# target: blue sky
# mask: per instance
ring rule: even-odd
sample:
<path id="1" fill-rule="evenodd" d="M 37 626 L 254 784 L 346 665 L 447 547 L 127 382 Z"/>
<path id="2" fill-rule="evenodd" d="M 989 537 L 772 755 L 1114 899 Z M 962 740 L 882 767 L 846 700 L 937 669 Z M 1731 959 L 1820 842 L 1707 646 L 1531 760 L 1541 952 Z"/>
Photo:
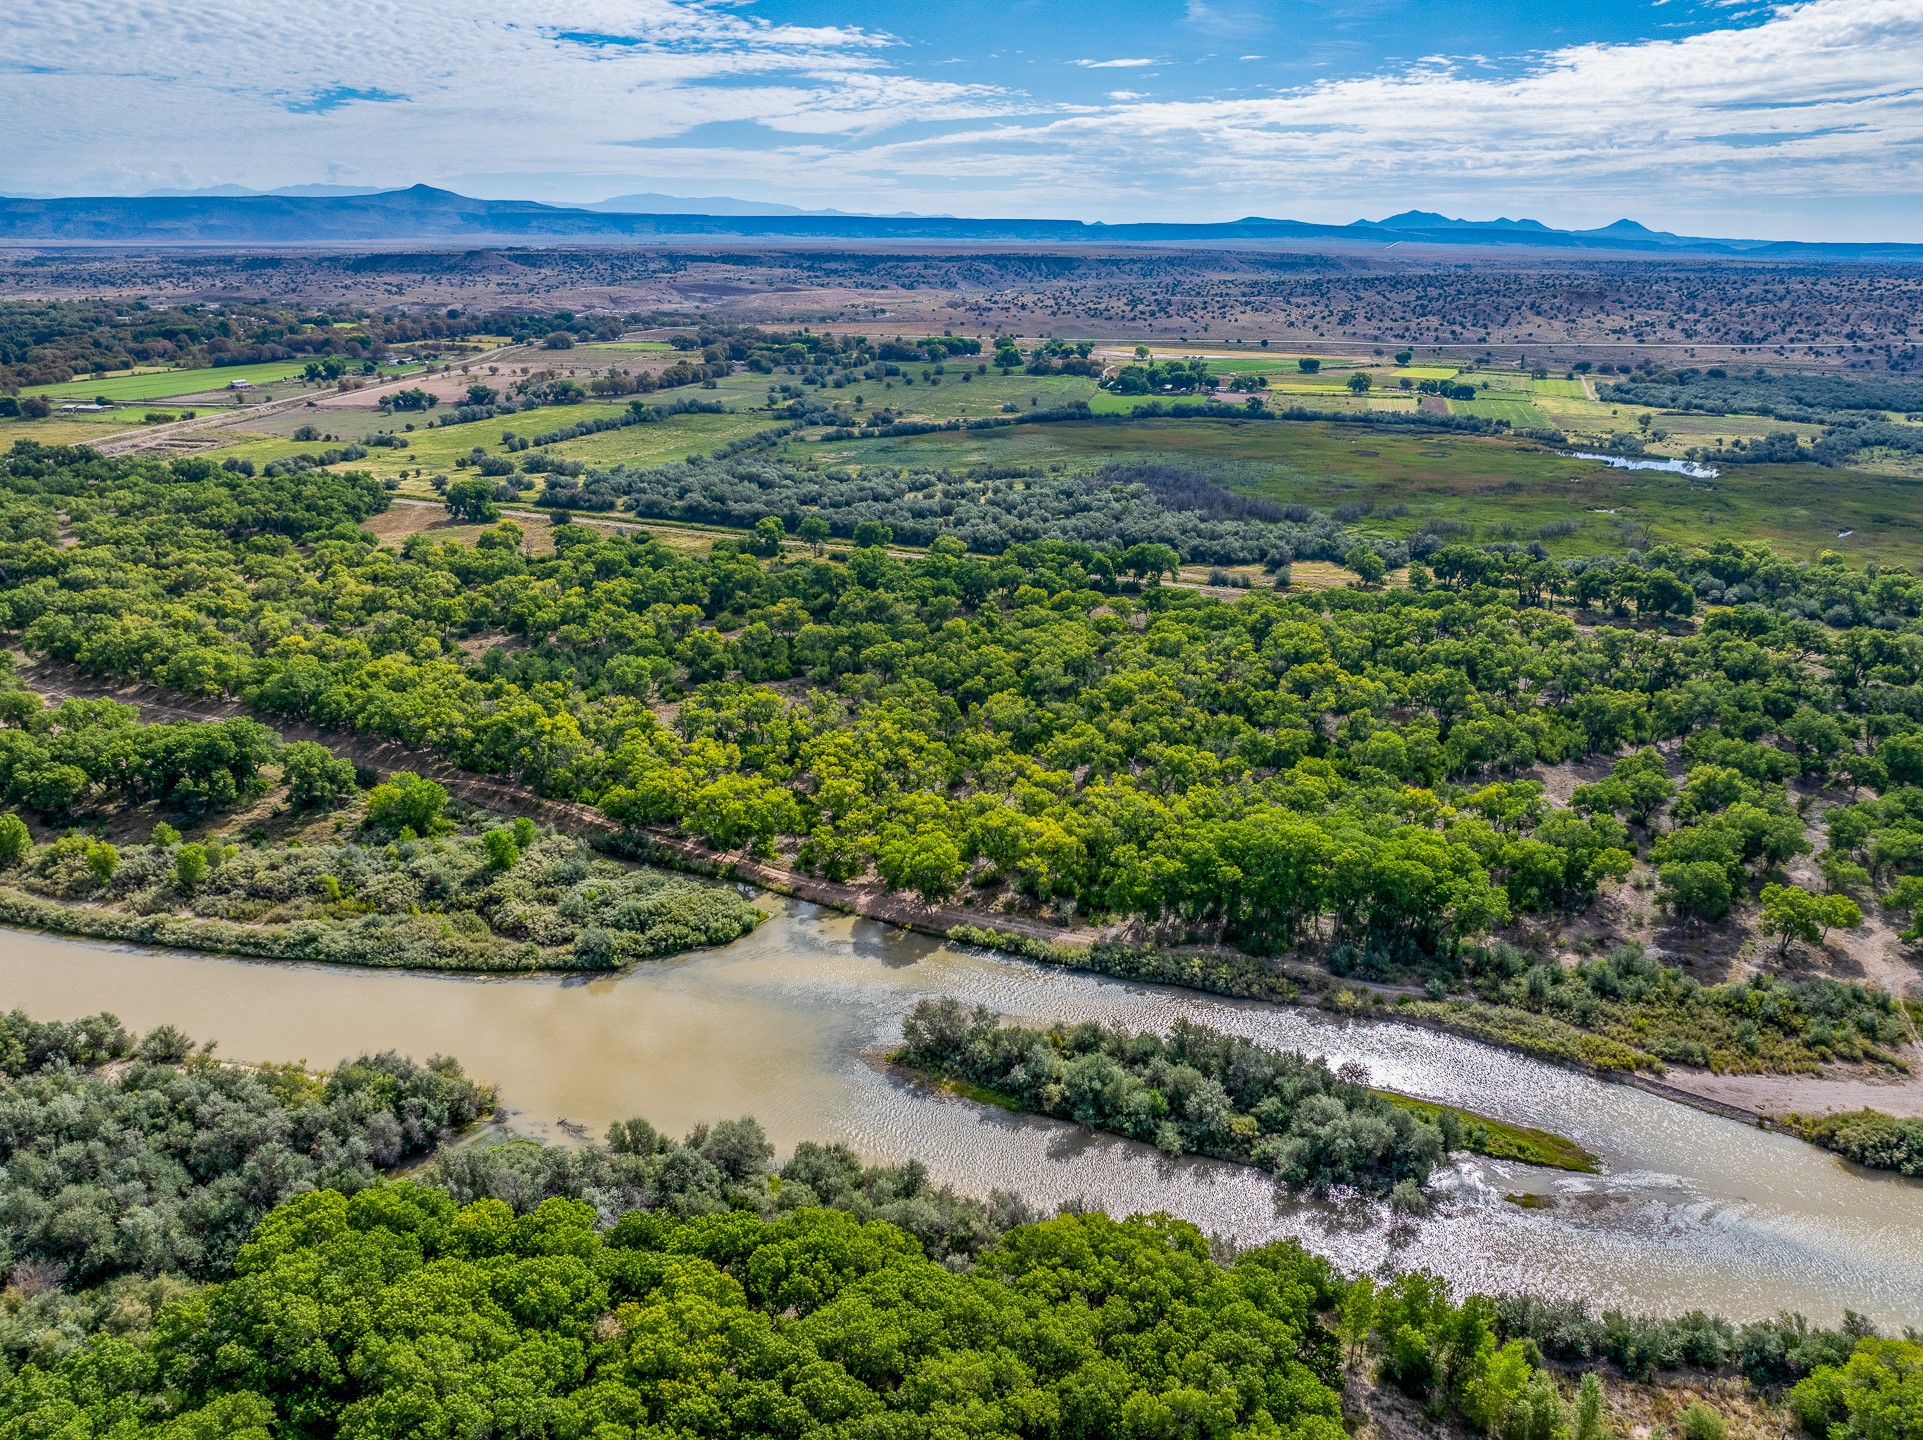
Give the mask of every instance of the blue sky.
<path id="1" fill-rule="evenodd" d="M 1667 229 L 1807 238 L 1923 239 L 1923 0 L 1593 0 L 1584 4 L 1478 0 L 951 0 L 474 0 L 395 7 L 383 0 L 272 8 L 249 0 L 69 0 L 14 16 L 0 68 L 0 102 L 27 142 L 0 151 L 0 190 L 18 194 L 136 193 L 161 187 L 438 184 L 476 194 L 578 202 L 636 190 L 774 200 L 811 207 L 1106 219 L 1223 219 L 1255 214 L 1337 222 L 1417 207 L 1476 217 L 1529 215 L 1557 225 L 1592 225 L 1627 215 Z"/>

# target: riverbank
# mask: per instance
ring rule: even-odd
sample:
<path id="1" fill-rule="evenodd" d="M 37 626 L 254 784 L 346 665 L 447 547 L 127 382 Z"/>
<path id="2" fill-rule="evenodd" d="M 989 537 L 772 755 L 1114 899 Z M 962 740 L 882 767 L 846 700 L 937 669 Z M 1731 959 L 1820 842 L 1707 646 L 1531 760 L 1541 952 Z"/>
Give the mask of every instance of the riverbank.
<path id="1" fill-rule="evenodd" d="M 583 967 L 562 964 L 531 946 L 448 948 L 438 922 L 440 917 L 406 917 L 414 923 L 395 930 L 393 952 L 348 943 L 365 937 L 325 922 L 307 922 L 291 926 L 257 926 L 167 914 L 134 915 L 97 906 L 46 900 L 0 885 L 0 926 L 28 931 L 258 960 L 345 965 L 366 968 L 403 968 L 481 974 L 560 972 Z"/>
<path id="2" fill-rule="evenodd" d="M 1290 1190 L 1323 1194 L 1338 1190 L 1387 1200 L 1400 1211 L 1416 1208 L 1447 1154 L 1461 1152 L 1585 1174 L 1601 1174 L 1599 1157 L 1564 1135 L 1491 1117 L 1452 1102 L 1371 1086 L 1366 1068 L 1259 1041 L 1185 1018 L 1162 1033 L 1056 1015 L 1028 1024 L 946 996 L 920 1002 L 903 1020 L 903 1045 L 888 1056 L 891 1063 L 945 1090 L 996 1108 L 1037 1115 L 1146 1144 L 1167 1156 L 1196 1156 L 1256 1167 Z"/>
<path id="3" fill-rule="evenodd" d="M 1550 1130 L 1512 1124 L 1471 1109 L 1447 1105 L 1372 1087 L 1372 1091 L 1394 1105 L 1432 1119 L 1446 1113 L 1452 1115 L 1472 1137 L 1463 1147 L 1469 1152 L 1491 1158 L 1584 1174 L 1600 1174 L 1602 1169 L 1599 1158 L 1575 1141 Z"/>
<path id="4" fill-rule="evenodd" d="M 1571 1139 L 1547 1130 L 1511 1124 L 1473 1110 L 1409 1096 L 1393 1091 L 1369 1087 L 1372 1093 L 1395 1106 L 1433 1120 L 1446 1112 L 1465 1127 L 1479 1127 L 1482 1134 L 1463 1146 L 1464 1151 L 1486 1157 L 1585 1174 L 1602 1173 L 1599 1158 Z M 954 1074 L 922 1069 L 892 1053 L 884 1058 L 893 1073 L 930 1085 L 944 1093 L 982 1105 L 1017 1114 L 1040 1114 L 1027 1109 L 1018 1098 Z M 1210 1156 L 1231 1163 L 1254 1164 L 1236 1156 Z M 1101 1134 L 1099 1127 L 1084 1127 Z"/>
<path id="5" fill-rule="evenodd" d="M 1910 1087 L 1893 1086 L 1886 1093 L 1898 1109 L 1863 1098 L 1858 1086 L 1882 1087 L 1858 1076 L 1788 1075 L 1722 1076 L 1674 1065 L 1547 1016 L 1455 1001 L 1430 1001 L 1417 988 L 1338 978 L 1311 966 L 1255 959 L 1239 952 L 1153 949 L 1120 944 L 1121 927 L 1067 927 L 1026 916 L 930 904 L 878 884 L 827 881 L 745 853 L 719 854 L 697 841 L 656 829 L 623 829 L 593 807 L 544 797 L 522 785 L 460 769 L 430 752 L 369 736 L 339 732 L 259 713 L 235 700 L 194 700 L 153 686 L 112 683 L 51 661 L 21 667 L 20 679 L 47 698 L 108 698 L 136 707 L 148 720 L 215 719 L 248 716 L 274 726 L 288 739 L 311 739 L 382 774 L 403 768 L 432 778 L 467 802 L 509 814 L 522 814 L 582 837 L 607 851 L 643 862 L 738 882 L 926 935 L 1119 978 L 1285 1005 L 1310 1005 L 1344 1015 L 1372 1013 L 1538 1058 L 1747 1123 L 1770 1124 L 1771 1117 L 1792 1112 L 1811 1116 L 1868 1105 L 1901 1115 L 1923 1113 L 1923 1064 L 1912 1063 Z"/>
<path id="6" fill-rule="evenodd" d="M 1923 1315 L 1923 1284 L 1909 1260 L 1923 1236 L 1923 1187 L 1871 1176 L 1810 1145 L 1521 1056 L 1362 1009 L 1340 1024 L 1332 1011 L 1237 1001 L 1172 987 L 1118 983 L 1066 967 L 1036 965 L 768 896 L 769 919 L 735 944 L 602 975 L 509 977 L 245 961 L 12 932 L 0 945 L 0 980 L 12 1006 L 56 1018 L 113 1010 L 133 1030 L 165 1024 L 220 1037 L 222 1056 L 322 1068 L 363 1051 L 457 1055 L 499 1087 L 503 1117 L 516 1135 L 572 1146 L 637 1113 L 669 1135 L 746 1113 L 758 1116 L 781 1151 L 809 1139 L 844 1144 L 872 1163 L 922 1156 L 932 1182 L 979 1196 L 1009 1190 L 1047 1212 L 1065 1204 L 1125 1213 L 1166 1211 L 1247 1247 L 1293 1236 L 1353 1272 L 1422 1268 L 1447 1277 L 1458 1293 L 1523 1291 L 1666 1315 L 1701 1307 L 1751 1319 L 1787 1307 L 1834 1320 L 1846 1304 L 1894 1324 Z M 1059 1017 L 1166 1035 L 1181 1019 L 1368 1072 L 1370 1085 L 1565 1134 L 1600 1157 L 1604 1173 L 1585 1175 L 1463 1155 L 1441 1175 L 1430 1210 L 1385 1223 L 1378 1207 L 1289 1196 L 1252 1168 L 1181 1156 L 1048 1120 L 946 1099 L 882 1071 L 867 1056 L 900 1043 L 900 1023 L 921 998 L 941 995 L 1037 1024 Z M 1526 1211 L 1502 1198 L 1526 1190 L 1551 1202 Z"/>

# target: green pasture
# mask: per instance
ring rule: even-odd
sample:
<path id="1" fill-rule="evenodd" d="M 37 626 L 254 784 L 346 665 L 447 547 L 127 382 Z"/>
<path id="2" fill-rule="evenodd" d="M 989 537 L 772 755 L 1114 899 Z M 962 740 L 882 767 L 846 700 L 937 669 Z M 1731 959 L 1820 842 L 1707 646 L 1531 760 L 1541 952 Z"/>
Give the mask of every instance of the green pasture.
<path id="1" fill-rule="evenodd" d="M 944 468 L 979 464 L 1054 465 L 1087 472 L 1114 461 L 1201 461 L 1219 465 L 1233 489 L 1328 511 L 1347 504 L 1368 507 L 1359 529 L 1403 538 L 1437 522 L 1458 538 L 1486 543 L 1541 541 L 1553 554 L 1584 554 L 1663 542 L 1708 543 L 1721 538 L 1766 540 L 1785 553 L 1806 558 L 1833 548 L 1855 560 L 1914 565 L 1923 537 L 1923 478 L 1806 466 L 1729 467 L 1714 481 L 1648 471 L 1627 471 L 1566 457 L 1530 442 L 1341 425 L 1236 419 L 1040 425 L 851 442 L 811 442 L 795 451 L 829 463 Z"/>
<path id="2" fill-rule="evenodd" d="M 368 412 L 338 412 L 308 415 L 304 421 L 338 437 L 335 441 L 300 442 L 285 436 L 246 433 L 208 456 L 217 460 L 246 458 L 259 466 L 297 453 L 314 454 L 360 441 L 372 433 L 399 433 L 409 441 L 407 448 L 372 448 L 366 457 L 350 465 L 386 479 L 404 471 L 454 474 L 454 461 L 478 446 L 491 455 L 510 455 L 501 438 L 508 431 L 527 438 L 582 421 L 626 414 L 626 399 L 620 402 L 548 406 L 511 416 L 445 427 L 419 424 L 409 433 L 401 419 Z M 547 453 L 603 467 L 624 463 L 651 464 L 709 450 L 779 423 L 765 414 L 735 411 L 724 414 L 683 414 L 655 423 L 605 431 L 546 447 Z"/>
<path id="3" fill-rule="evenodd" d="M 100 395 L 114 402 L 134 402 L 225 389 L 232 380 L 245 380 L 257 386 L 301 375 L 308 361 L 304 358 L 255 364 L 182 370 L 155 370 L 126 373 L 100 378 L 81 377 L 66 382 L 28 387 L 21 393 L 46 395 L 51 398 L 91 400 Z"/>
<path id="4" fill-rule="evenodd" d="M 1240 357 L 1228 359 L 1210 358 L 1208 362 L 1210 370 L 1225 373 L 1270 373 L 1285 371 L 1303 375 L 1305 379 L 1313 377 L 1301 371 L 1297 359 L 1313 357 L 1275 356 L 1264 355 L 1252 357 Z M 1347 366 L 1352 362 L 1321 359 L 1323 370 L 1339 366 Z"/>
<path id="5" fill-rule="evenodd" d="M 107 435 L 142 428 L 145 407 L 135 410 L 119 410 L 90 414 L 64 414 L 57 412 L 43 419 L 0 418 L 0 455 L 9 449 L 17 440 L 28 439 L 44 444 L 55 445 L 86 444 Z M 183 413 L 180 409 L 156 407 L 155 413 L 166 413 L 171 420 Z"/>
<path id="6" fill-rule="evenodd" d="M 1451 414 L 1475 416 L 1492 420 L 1505 420 L 1517 428 L 1545 428 L 1549 422 L 1543 411 L 1526 399 L 1492 392 L 1471 401 L 1449 400 L 1448 404 Z"/>
<path id="7" fill-rule="evenodd" d="M 1298 372 L 1284 372 L 1271 379 L 1269 389 L 1273 391 L 1305 393 L 1346 392 L 1353 371 L 1331 374 L 1325 371 L 1314 374 L 1305 374 Z M 1397 388 L 1394 378 L 1372 376 L 1375 388 L 1384 389 Z"/>
<path id="8" fill-rule="evenodd" d="M 986 375 L 971 372 L 965 383 L 952 365 L 948 374 L 938 377 L 942 384 L 933 387 L 920 378 L 919 370 L 912 371 L 916 383 L 905 388 L 898 377 L 891 377 L 894 389 L 884 389 L 878 402 L 874 382 L 863 382 L 844 391 L 826 393 L 851 399 L 854 392 L 864 395 L 864 414 L 879 403 L 915 419 L 983 418 L 1005 413 L 1003 406 L 1012 403 L 1018 410 L 1045 409 L 1092 400 L 1101 392 L 1095 378 L 1071 375 L 1032 376 L 1019 372 L 1005 376 L 992 369 Z"/>
<path id="9" fill-rule="evenodd" d="M 577 350 L 590 351 L 599 354 L 659 354 L 672 352 L 675 348 L 667 342 L 633 341 L 611 341 L 607 342 L 592 342 L 575 346 Z"/>
<path id="10" fill-rule="evenodd" d="M 680 414 L 662 422 L 601 433 L 549 447 L 547 452 L 602 468 L 619 464 L 650 465 L 708 453 L 720 445 L 755 434 L 777 423 L 765 415 L 734 412 L 726 414 Z"/>
<path id="11" fill-rule="evenodd" d="M 386 477 L 404 468 L 451 471 L 455 457 L 468 454 L 477 445 L 490 453 L 506 454 L 501 438 L 506 431 L 527 437 L 581 421 L 626 413 L 627 403 L 614 403 L 547 406 L 510 416 L 444 427 L 414 417 L 415 430 L 404 429 L 409 417 L 387 416 L 375 411 L 311 412 L 303 422 L 340 438 L 330 442 L 297 442 L 290 438 L 255 435 L 211 454 L 216 459 L 243 458 L 262 463 L 296 453 L 312 453 L 360 441 L 372 433 L 400 433 L 410 442 L 407 449 L 372 449 L 366 459 L 354 462 L 353 467 Z"/>
<path id="12" fill-rule="evenodd" d="M 1461 374 L 1458 378 L 1464 383 L 1472 384 L 1480 390 L 1505 393 L 1534 393 L 1535 383 L 1528 374 L 1509 371 L 1475 371 Z"/>

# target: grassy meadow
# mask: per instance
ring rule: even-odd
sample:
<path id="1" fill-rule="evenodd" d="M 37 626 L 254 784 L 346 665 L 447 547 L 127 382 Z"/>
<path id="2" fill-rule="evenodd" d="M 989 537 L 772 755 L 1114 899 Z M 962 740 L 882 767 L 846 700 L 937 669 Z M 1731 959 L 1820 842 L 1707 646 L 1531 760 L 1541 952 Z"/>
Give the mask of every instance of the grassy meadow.
<path id="1" fill-rule="evenodd" d="M 1465 436 L 1372 430 L 1322 423 L 1148 420 L 1130 423 L 1058 424 L 849 442 L 809 442 L 791 449 L 840 464 L 945 467 L 979 464 L 1041 464 L 1091 472 L 1112 461 L 1202 461 L 1224 466 L 1227 484 L 1246 493 L 1327 510 L 1357 506 L 1362 530 L 1403 538 L 1439 521 L 1459 536 L 1483 542 L 1539 541 L 1555 554 L 1578 554 L 1667 541 L 1700 543 L 1722 538 L 1760 538 L 1798 557 L 1833 548 L 1855 559 L 1911 564 L 1923 537 L 1923 481 L 1805 465 L 1729 467 L 1714 481 L 1650 471 L 1626 471 L 1564 456 L 1532 443 Z"/>
<path id="2" fill-rule="evenodd" d="M 32 440 L 45 445 L 87 445 L 105 436 L 141 428 L 149 409 L 170 419 L 179 418 L 189 412 L 179 407 L 167 406 L 144 407 L 78 414 L 58 412 L 40 420 L 0 416 L 0 454 L 19 440 Z"/>
<path id="3" fill-rule="evenodd" d="M 84 376 L 65 382 L 28 387 L 21 393 L 46 395 L 49 399 L 90 401 L 100 396 L 119 404 L 223 390 L 234 380 L 244 380 L 257 386 L 300 376 L 308 362 L 305 358 L 254 364 L 183 370 L 144 370 L 95 378 Z"/>
<path id="4" fill-rule="evenodd" d="M 1292 422 L 1225 420 L 1124 420 L 1143 399 L 1103 391 L 1090 376 L 1000 374 L 957 361 L 935 377 L 930 366 L 906 365 L 907 374 L 835 388 L 802 388 L 791 374 L 739 373 L 710 387 L 644 396 L 650 404 L 686 397 L 725 404 L 725 414 L 683 415 L 558 443 L 548 453 L 597 467 L 657 463 L 702 455 L 780 423 L 776 412 L 798 396 L 867 416 L 883 408 L 910 420 L 985 419 L 1085 402 L 1105 422 L 1034 425 L 855 441 L 822 441 L 818 431 L 781 447 L 793 459 L 846 466 L 1048 465 L 1085 473 L 1122 461 L 1204 462 L 1242 493 L 1341 513 L 1361 530 L 1402 539 L 1426 529 L 1476 542 L 1538 542 L 1560 556 L 1657 543 L 1754 536 L 1800 557 L 1835 548 L 1854 559 L 1909 563 L 1923 537 L 1923 468 L 1869 458 L 1861 468 L 1729 467 L 1715 480 L 1617 470 L 1515 439 Z M 1582 379 L 1330 357 L 1314 375 L 1301 372 L 1295 355 L 1242 354 L 1208 358 L 1220 372 L 1264 374 L 1269 404 L 1378 416 L 1413 412 L 1420 403 L 1525 429 L 1560 427 L 1578 447 L 1642 426 L 1669 431 L 1651 450 L 1671 454 L 1782 429 L 1816 430 L 1765 418 L 1672 414 L 1590 400 Z M 627 411 L 629 396 L 441 428 L 421 417 L 332 408 L 267 417 L 208 455 L 266 463 L 298 453 L 315 454 L 381 431 L 407 434 L 408 449 L 374 449 L 353 467 L 400 481 L 402 495 L 431 499 L 428 475 L 456 473 L 454 461 L 477 447 L 503 455 L 505 431 L 525 436 Z M 299 373 L 298 361 L 277 365 L 133 374 L 42 389 L 126 398 Z M 18 435 L 64 444 L 139 425 L 137 413 L 0 422 L 0 446 Z M 1473 400 L 1420 398 L 1400 382 L 1453 378 L 1477 387 Z M 626 341 L 577 347 L 611 364 L 670 349 L 660 342 Z M 311 424 L 336 439 L 300 443 L 290 437 L 299 424 Z M 1366 396 L 1347 389 L 1358 370 L 1375 379 Z M 1157 355 L 1195 354 L 1192 348 L 1157 347 Z"/>

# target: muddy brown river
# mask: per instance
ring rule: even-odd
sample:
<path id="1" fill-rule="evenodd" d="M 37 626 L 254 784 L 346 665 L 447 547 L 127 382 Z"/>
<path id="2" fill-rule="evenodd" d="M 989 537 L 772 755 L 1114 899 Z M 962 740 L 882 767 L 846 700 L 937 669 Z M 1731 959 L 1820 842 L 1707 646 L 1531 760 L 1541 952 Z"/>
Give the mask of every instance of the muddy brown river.
<path id="1" fill-rule="evenodd" d="M 1117 1213 L 1162 1209 L 1248 1243 L 1290 1235 L 1348 1268 L 1432 1268 L 1463 1289 L 1522 1289 L 1654 1312 L 1703 1308 L 1744 1319 L 1791 1308 L 1833 1322 L 1847 1305 L 1889 1324 L 1923 1324 L 1923 1184 L 1865 1172 L 1800 1142 L 1463 1040 L 1391 1022 L 1338 1022 L 1309 1012 L 1121 982 L 1012 960 L 769 896 L 760 899 L 774 916 L 753 935 L 728 947 L 601 978 L 481 978 L 268 964 L 0 931 L 0 1003 L 49 1019 L 111 1009 L 133 1028 L 172 1022 L 232 1058 L 329 1064 L 370 1049 L 458 1055 L 471 1074 L 497 1084 L 517 1132 L 557 1141 L 600 1133 L 610 1120 L 638 1114 L 677 1134 L 701 1120 L 753 1113 L 783 1150 L 802 1139 L 845 1140 L 873 1159 L 922 1158 L 938 1180 L 978 1194 L 1002 1186 L 1046 1206 L 1075 1198 Z M 889 1075 L 874 1062 L 917 999 L 946 993 L 1021 1018 L 1095 1019 L 1160 1030 L 1183 1015 L 1265 1043 L 1368 1066 L 1373 1083 L 1567 1133 L 1601 1157 L 1606 1174 L 1582 1176 L 1466 1157 L 1438 1177 L 1432 1214 L 1393 1224 L 1380 1207 L 1294 1199 L 1253 1169 L 1206 1161 L 1172 1161 L 1143 1146 L 930 1093 Z M 1546 1208 L 1523 1209 L 1505 1196 L 1544 1196 Z"/>

